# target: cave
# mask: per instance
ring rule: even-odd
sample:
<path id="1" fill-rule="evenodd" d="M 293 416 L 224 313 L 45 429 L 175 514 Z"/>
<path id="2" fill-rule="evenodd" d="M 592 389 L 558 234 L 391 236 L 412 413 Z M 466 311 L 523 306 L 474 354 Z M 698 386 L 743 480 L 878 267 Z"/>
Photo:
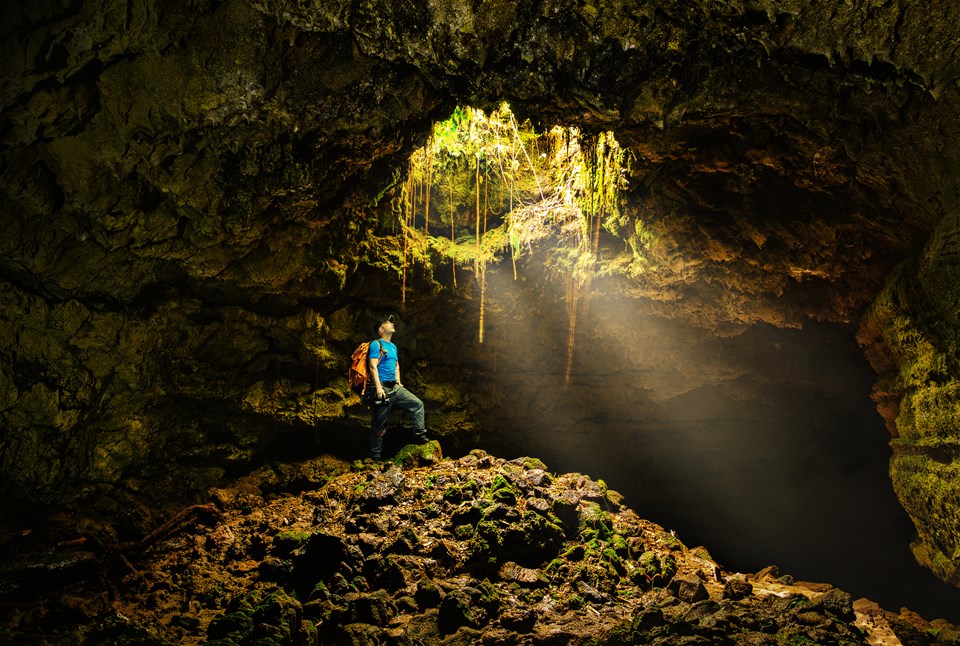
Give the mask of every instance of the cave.
<path id="1" fill-rule="evenodd" d="M 0 368 L 1 638 L 32 643 L 254 643 L 476 643 L 549 643 L 562 617 L 567 643 L 672 643 L 670 634 L 730 639 L 753 630 L 804 643 L 865 643 L 848 597 L 880 604 L 872 617 L 904 643 L 955 643 L 960 615 L 960 63 L 960 7 L 950 3 L 678 2 L 442 0 L 361 2 L 40 0 L 2 8 L 0 200 Z M 410 444 L 409 418 L 392 415 L 382 464 L 365 460 L 370 413 L 346 382 L 350 354 L 392 312 L 405 382 L 426 404 L 430 443 Z M 401 520 L 374 521 L 378 509 L 420 505 L 440 483 L 448 488 L 426 509 L 455 508 L 441 544 L 463 538 L 471 580 L 412 581 L 404 566 L 431 543 Z M 441 130 L 465 132 L 466 115 L 501 120 L 513 166 L 535 171 L 519 180 L 490 149 L 446 150 L 445 166 L 417 166 Z M 236 581 L 216 586 L 193 568 L 215 548 L 231 555 Z M 576 188 L 562 192 L 551 155 L 568 155 L 572 140 L 580 153 Z M 514 181 L 525 181 L 526 232 L 516 230 Z M 176 585 L 144 582 L 163 568 L 187 568 Z M 532 601 L 565 586 L 575 591 L 549 609 Z M 289 515 L 310 503 L 311 532 Z M 273 621 L 234 616 L 249 606 Z"/>

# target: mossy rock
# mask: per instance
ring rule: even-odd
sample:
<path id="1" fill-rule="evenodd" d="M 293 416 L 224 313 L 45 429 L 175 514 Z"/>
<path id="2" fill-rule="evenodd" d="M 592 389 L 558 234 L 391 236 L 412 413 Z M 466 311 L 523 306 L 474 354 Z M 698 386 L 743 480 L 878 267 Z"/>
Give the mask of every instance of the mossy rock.
<path id="1" fill-rule="evenodd" d="M 214 619 L 210 623 L 207 633 L 208 637 L 214 639 L 229 639 L 234 638 L 240 640 L 247 636 L 253 629 L 253 620 L 249 613 L 250 612 L 236 611 Z"/>
<path id="2" fill-rule="evenodd" d="M 470 480 L 465 483 L 451 485 L 443 492 L 443 499 L 452 503 L 458 503 L 476 497 L 479 490 L 479 484 L 474 480 Z"/>
<path id="3" fill-rule="evenodd" d="M 511 482 L 502 474 L 497 474 L 494 478 L 490 486 L 490 491 L 495 491 L 506 488 L 508 489 L 512 489 Z"/>
<path id="4" fill-rule="evenodd" d="M 336 637 L 332 643 L 344 646 L 365 646 L 369 644 L 377 644 L 384 643 L 383 636 L 383 629 L 373 625 L 360 623 L 354 623 L 341 626 L 336 631 Z"/>
<path id="5" fill-rule="evenodd" d="M 512 560 L 525 567 L 537 567 L 557 556 L 565 540 L 565 533 L 562 528 L 535 512 L 526 511 L 519 521 L 510 524 L 502 530 L 498 556 Z"/>
<path id="6" fill-rule="evenodd" d="M 675 559 L 670 555 L 661 558 L 655 551 L 646 551 L 637 558 L 636 567 L 629 575 L 631 581 L 636 585 L 644 589 L 662 586 L 675 575 L 677 568 Z"/>
<path id="7" fill-rule="evenodd" d="M 427 577 L 423 577 L 417 582 L 414 597 L 417 604 L 421 610 L 438 606 L 444 596 L 442 591 L 432 580 Z"/>
<path id="8" fill-rule="evenodd" d="M 611 546 L 621 558 L 627 558 L 629 554 L 629 549 L 627 541 L 621 534 L 614 534 L 610 539 Z"/>
<path id="9" fill-rule="evenodd" d="M 611 517 L 598 503 L 584 501 L 580 509 L 580 522 L 579 529 L 582 531 L 591 529 L 596 530 L 596 534 L 599 539 L 605 541 L 611 539 L 613 535 L 613 526 Z"/>
<path id="10" fill-rule="evenodd" d="M 517 502 L 517 492 L 512 488 L 508 487 L 495 490 L 492 495 L 492 499 L 496 502 L 510 506 L 516 506 Z"/>
<path id="11" fill-rule="evenodd" d="M 524 469 L 529 470 L 540 469 L 538 470 L 548 471 L 547 465 L 538 458 L 528 457 L 524 457 L 522 465 Z"/>
<path id="12" fill-rule="evenodd" d="M 391 460 L 392 463 L 405 469 L 436 464 L 442 461 L 443 458 L 442 449 L 438 441 L 432 440 L 422 444 L 408 444 L 401 448 Z"/>
<path id="13" fill-rule="evenodd" d="M 277 556 L 284 556 L 288 555 L 293 551 L 303 546 L 309 540 L 312 535 L 312 531 L 286 531 L 278 534 L 273 538 L 273 553 Z"/>
<path id="14" fill-rule="evenodd" d="M 443 599 L 440 604 L 437 620 L 440 631 L 445 634 L 451 634 L 463 627 L 480 628 L 487 623 L 499 604 L 498 598 L 490 596 L 480 589 L 467 586 L 450 591 Z"/>
<path id="15" fill-rule="evenodd" d="M 386 591 L 381 589 L 372 593 L 353 596 L 347 598 L 349 623 L 361 623 L 383 627 L 387 625 L 391 618 L 396 615 L 396 606 Z"/>

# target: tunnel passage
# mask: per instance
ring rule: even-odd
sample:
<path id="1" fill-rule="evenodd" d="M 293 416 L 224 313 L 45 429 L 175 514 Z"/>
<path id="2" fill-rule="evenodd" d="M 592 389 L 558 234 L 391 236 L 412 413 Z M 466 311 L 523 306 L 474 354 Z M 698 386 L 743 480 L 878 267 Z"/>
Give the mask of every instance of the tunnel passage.
<path id="1" fill-rule="evenodd" d="M 847 5 L 831 9 L 800 3 L 784 8 L 761 0 L 734 5 L 658 1 L 627 10 L 617 3 L 520 2 L 326 3 L 321 7 L 229 0 L 186 7 L 146 2 L 104 11 L 85 2 L 8 8 L 3 28 L 2 158 L 0 413 L 4 497 L 14 505 L 59 504 L 83 498 L 133 532 L 255 460 L 276 438 L 349 417 L 353 401 L 338 378 L 366 311 L 397 303 L 397 267 L 377 259 L 396 251 L 394 175 L 436 121 L 461 103 L 490 108 L 503 100 L 536 122 L 612 131 L 633 157 L 626 197 L 633 219 L 656 230 L 655 273 L 613 276 L 610 288 L 659 314 L 723 336 L 760 323 L 793 329 L 811 320 L 856 324 L 876 297 L 859 336 L 881 378 L 876 397 L 896 437 L 893 482 L 921 537 L 913 552 L 938 575 L 955 584 L 958 497 L 955 469 L 956 336 L 957 128 L 956 6 Z M 461 381 L 431 348 L 430 330 L 453 328 L 445 338 L 468 355 L 461 363 L 482 365 L 486 351 L 448 322 L 440 328 L 408 328 L 423 384 L 454 390 Z M 444 303 L 455 320 L 471 320 L 473 301 L 434 295 L 430 276 L 412 277 L 410 315 Z M 447 434 L 475 427 L 489 404 L 481 394 L 452 412 Z"/>

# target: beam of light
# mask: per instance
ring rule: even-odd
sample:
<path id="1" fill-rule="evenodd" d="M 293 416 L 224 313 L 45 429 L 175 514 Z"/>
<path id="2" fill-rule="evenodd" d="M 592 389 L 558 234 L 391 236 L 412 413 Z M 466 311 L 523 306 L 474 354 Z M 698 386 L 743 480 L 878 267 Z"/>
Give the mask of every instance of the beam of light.
<path id="1" fill-rule="evenodd" d="M 500 357 L 527 356 L 517 366 L 499 359 L 493 376 L 504 413 L 503 432 L 490 438 L 488 450 L 541 457 L 552 470 L 587 473 L 626 495 L 626 502 L 646 518 L 675 530 L 687 545 L 703 544 L 726 570 L 751 572 L 773 563 L 798 579 L 829 583 L 892 608 L 907 606 L 928 616 L 954 617 L 957 592 L 915 563 L 908 548 L 914 530 L 891 489 L 887 471 L 887 432 L 869 397 L 873 376 L 847 330 L 824 325 L 789 331 L 762 324 L 746 328 L 739 335 L 720 338 L 694 326 L 644 311 L 640 302 L 598 289 L 581 329 L 571 388 L 563 390 L 563 337 L 566 329 L 560 284 L 548 282 L 537 287 L 512 281 L 508 271 L 489 271 L 491 304 L 490 340 Z"/>

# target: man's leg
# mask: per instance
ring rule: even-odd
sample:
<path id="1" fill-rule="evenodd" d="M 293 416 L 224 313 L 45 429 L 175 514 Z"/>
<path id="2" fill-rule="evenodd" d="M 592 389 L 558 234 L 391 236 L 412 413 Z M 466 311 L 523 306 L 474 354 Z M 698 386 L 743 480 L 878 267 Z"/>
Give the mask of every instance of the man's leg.
<path id="1" fill-rule="evenodd" d="M 374 402 L 369 438 L 369 457 L 375 460 L 380 460 L 381 456 L 383 441 L 383 434 L 388 420 L 391 407 L 390 403 L 379 405 Z"/>
<path id="2" fill-rule="evenodd" d="M 411 413 L 414 428 L 413 431 L 414 437 L 421 442 L 426 442 L 427 438 L 425 426 L 425 412 L 423 402 L 417 397 L 403 387 L 397 387 L 395 392 L 391 397 L 392 404 L 407 410 Z"/>

